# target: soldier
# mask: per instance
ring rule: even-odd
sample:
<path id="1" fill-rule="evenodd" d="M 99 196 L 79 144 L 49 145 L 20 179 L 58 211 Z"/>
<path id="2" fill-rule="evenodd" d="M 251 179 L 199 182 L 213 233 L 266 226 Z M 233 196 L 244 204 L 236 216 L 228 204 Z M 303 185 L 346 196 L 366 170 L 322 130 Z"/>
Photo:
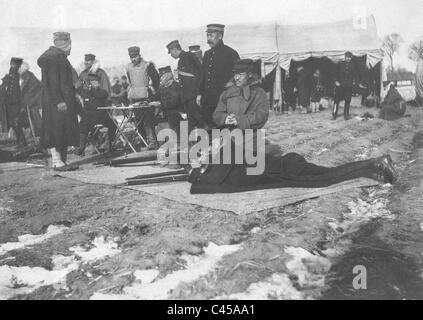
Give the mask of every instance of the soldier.
<path id="1" fill-rule="evenodd" d="M 214 122 L 220 127 L 234 127 L 242 129 L 257 129 L 262 128 L 267 121 L 269 114 L 269 104 L 267 96 L 264 90 L 259 86 L 259 82 L 254 80 L 253 74 L 254 62 L 250 59 L 242 59 L 235 63 L 233 70 L 234 78 L 233 84 L 226 89 L 222 94 L 216 109 L 213 114 Z"/>
<path id="2" fill-rule="evenodd" d="M 339 103 L 342 99 L 345 101 L 344 112 L 344 120 L 350 120 L 349 111 L 352 96 L 352 92 L 354 84 L 359 81 L 358 76 L 358 71 L 355 65 L 352 60 L 353 55 L 349 51 L 345 53 L 345 60 L 340 62 L 337 67 L 337 71 L 335 77 L 336 81 L 335 82 L 336 87 L 335 92 L 335 98 L 333 110 L 332 115 L 332 119 L 336 120 L 339 107 Z M 360 85 L 361 88 L 365 88 L 361 84 Z"/>
<path id="3" fill-rule="evenodd" d="M 179 142 L 180 128 L 180 123 L 182 120 L 180 113 L 184 111 L 183 97 L 182 88 L 175 80 L 170 66 L 166 66 L 168 67 L 159 68 L 160 78 L 160 85 L 159 92 L 161 107 L 169 125 L 169 128 L 176 132 Z"/>
<path id="4" fill-rule="evenodd" d="M 244 163 L 236 163 L 235 151 L 237 147 L 247 148 L 245 143 L 237 144 L 236 139 L 231 141 L 231 162 L 222 164 L 219 160 L 208 165 L 206 170 L 202 167 L 194 168 L 190 170 L 189 182 L 193 183 L 190 190 L 191 194 L 208 193 L 229 193 L 273 188 L 296 187 L 308 188 L 325 187 L 345 181 L 365 177 L 392 184 L 397 180 L 397 174 L 392 161 L 389 155 L 362 161 L 348 163 L 335 167 L 326 167 L 307 162 L 305 158 L 299 154 L 293 153 L 284 154 L 278 145 L 266 144 L 264 157 L 265 165 L 261 174 L 253 175 L 248 173 L 249 164 L 244 159 Z M 252 81 L 253 60 L 245 59 L 237 62 L 234 69 L 234 86 L 230 87 L 221 95 L 218 106 L 214 114 L 214 119 L 219 125 L 243 130 L 248 129 L 260 129 L 266 124 L 269 113 L 269 103 L 266 93 Z M 222 154 L 217 156 L 222 160 Z"/>
<path id="5" fill-rule="evenodd" d="M 126 67 L 126 73 L 129 83 L 128 99 L 131 103 L 142 102 L 147 102 L 155 97 L 159 88 L 160 82 L 160 76 L 153 63 L 144 60 L 141 56 L 139 47 L 129 47 L 128 51 L 131 62 Z M 154 106 L 135 110 L 135 115 L 138 121 L 142 120 L 138 128 L 139 132 L 145 132 L 147 137 L 148 149 L 155 150 L 159 147 L 155 131 L 155 127 Z"/>
<path id="6" fill-rule="evenodd" d="M 96 124 L 103 124 L 108 130 L 108 135 L 106 136 L 106 140 L 104 144 L 106 152 L 111 152 L 111 144 L 116 131 L 116 126 L 112 120 L 108 116 L 106 110 L 98 110 L 99 107 L 104 107 L 107 101 L 108 95 L 107 91 L 101 88 L 101 77 L 95 73 L 89 73 L 87 79 L 89 83 L 86 86 L 78 88 L 78 92 L 81 96 L 84 102 L 84 110 L 80 124 L 80 146 L 74 153 L 80 156 L 85 155 L 85 149 L 88 135 L 92 130 Z"/>
<path id="7" fill-rule="evenodd" d="M 76 169 L 77 166 L 66 165 L 68 146 L 79 146 L 79 135 L 77 114 L 78 110 L 73 75 L 73 69 L 67 57 L 71 51 L 71 43 L 70 34 L 66 32 L 56 32 L 54 35 L 54 46 L 51 47 L 41 55 L 37 62 L 42 71 L 42 124 L 41 145 L 45 148 L 49 149 L 52 156 L 52 165 L 54 170 L 62 171 Z"/>
<path id="8" fill-rule="evenodd" d="M 122 103 L 122 97 L 124 94 L 124 90 L 121 84 L 120 85 L 120 80 L 118 76 L 114 76 L 113 79 L 113 84 L 111 88 L 111 98 L 112 104 L 116 106 L 120 106 Z"/>
<path id="9" fill-rule="evenodd" d="M 99 75 L 100 79 L 100 87 L 108 93 L 108 105 L 112 101 L 110 100 L 111 92 L 111 84 L 109 78 L 107 74 L 101 67 L 99 60 L 97 60 L 95 55 L 90 53 L 85 55 L 84 63 L 85 69 L 79 74 L 79 80 L 81 84 L 87 86 L 89 85 L 88 74 L 93 73 Z"/>
<path id="10" fill-rule="evenodd" d="M 42 124 L 41 115 L 42 105 L 41 101 L 42 85 L 41 81 L 30 71 L 28 63 L 23 62 L 19 70 L 21 81 L 21 101 L 23 111 L 28 107 L 30 114 L 31 119 L 33 126 L 35 136 L 39 137 L 41 130 L 41 122 Z"/>
<path id="11" fill-rule="evenodd" d="M 189 46 L 189 52 L 191 52 L 195 54 L 201 63 L 203 62 L 203 53 L 200 46 L 198 45 L 191 45 L 193 46 Z"/>
<path id="12" fill-rule="evenodd" d="M 201 77 L 202 67 L 200 62 L 196 56 L 192 53 L 183 51 L 177 39 L 167 45 L 168 53 L 175 59 L 179 59 L 177 72 L 179 78 L 179 82 L 182 88 L 182 100 L 188 120 L 188 129 L 190 133 L 195 127 L 205 128 L 205 124 L 202 117 L 200 108 L 196 102 L 196 98 L 199 92 L 199 84 Z"/>
<path id="13" fill-rule="evenodd" d="M 123 90 L 122 99 L 122 103 L 126 106 L 130 105 L 129 104 L 128 94 L 129 86 L 128 80 L 126 75 L 123 75 L 121 78 L 121 85 Z"/>
<path id="14" fill-rule="evenodd" d="M 19 75 L 18 71 L 23 62 L 23 58 L 12 58 L 10 62 L 10 69 L 8 74 L 2 79 L 1 92 L 3 103 L 5 107 L 6 113 L 6 117 L 7 125 L 8 129 L 12 128 L 16 136 L 18 145 L 22 146 L 26 145 L 26 141 L 23 130 L 23 125 L 22 121 L 25 114 L 26 116 L 26 110 L 22 108 L 21 101 L 21 95 Z"/>
<path id="15" fill-rule="evenodd" d="M 199 94 L 197 97 L 197 102 L 201 107 L 203 118 L 206 123 L 211 127 L 215 126 L 212 115 L 217 105 L 220 95 L 224 90 L 226 85 L 230 80 L 232 76 L 232 72 L 235 62 L 240 59 L 239 54 L 233 49 L 227 46 L 223 43 L 224 29 L 225 26 L 220 24 L 209 24 L 207 27 L 207 41 L 211 48 L 204 53 L 202 78 L 200 82 L 200 87 Z"/>

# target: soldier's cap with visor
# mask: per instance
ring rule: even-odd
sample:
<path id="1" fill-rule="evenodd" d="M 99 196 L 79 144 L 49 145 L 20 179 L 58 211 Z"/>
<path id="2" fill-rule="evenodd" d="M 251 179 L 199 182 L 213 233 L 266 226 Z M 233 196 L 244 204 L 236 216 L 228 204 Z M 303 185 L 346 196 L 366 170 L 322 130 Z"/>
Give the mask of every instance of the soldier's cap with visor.
<path id="1" fill-rule="evenodd" d="M 346 52 L 345 53 L 345 57 L 348 57 L 352 58 L 353 56 L 352 52 L 348 51 Z"/>
<path id="2" fill-rule="evenodd" d="M 60 31 L 58 32 L 54 32 L 53 35 L 53 40 L 56 41 L 66 41 L 70 40 L 70 33 L 68 32 L 64 32 Z"/>
<path id="3" fill-rule="evenodd" d="M 166 66 L 158 69 L 159 73 L 160 77 L 161 76 L 167 73 L 172 73 L 172 70 L 170 66 Z"/>
<path id="4" fill-rule="evenodd" d="M 21 65 L 23 62 L 23 58 L 16 57 L 12 57 L 10 61 L 11 65 L 13 63 L 19 65 Z"/>
<path id="5" fill-rule="evenodd" d="M 244 73 L 253 72 L 254 68 L 254 61 L 251 59 L 241 59 L 236 62 L 235 63 L 233 70 L 233 74 L 237 74 Z"/>
<path id="6" fill-rule="evenodd" d="M 131 58 L 138 56 L 140 53 L 140 48 L 137 46 L 133 46 L 128 48 L 128 53 Z"/>
<path id="7" fill-rule="evenodd" d="M 219 32 L 223 33 L 224 31 L 225 25 L 219 24 L 208 24 L 207 27 L 206 32 L 209 33 Z"/>
<path id="8" fill-rule="evenodd" d="M 189 46 L 189 51 L 191 52 L 195 52 L 200 50 L 201 49 L 200 45 L 191 45 L 193 46 Z"/>
<path id="9" fill-rule="evenodd" d="M 175 48 L 179 48 L 177 49 L 181 48 L 180 44 L 178 40 L 175 40 L 171 42 L 166 46 L 168 50 L 168 53 L 170 53 L 170 50 Z"/>
<path id="10" fill-rule="evenodd" d="M 100 76 L 95 73 L 89 73 L 88 76 L 88 80 L 91 81 L 100 81 Z"/>
<path id="11" fill-rule="evenodd" d="M 85 61 L 94 61 L 96 57 L 94 54 L 88 53 L 90 54 L 85 54 Z"/>

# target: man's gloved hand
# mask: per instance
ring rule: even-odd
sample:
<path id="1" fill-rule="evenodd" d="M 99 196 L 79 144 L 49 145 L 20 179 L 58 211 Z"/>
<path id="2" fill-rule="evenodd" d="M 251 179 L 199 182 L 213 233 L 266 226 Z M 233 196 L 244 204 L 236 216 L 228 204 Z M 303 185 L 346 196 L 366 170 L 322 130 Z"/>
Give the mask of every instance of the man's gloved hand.
<path id="1" fill-rule="evenodd" d="M 60 102 L 57 106 L 59 112 L 63 113 L 67 111 L 67 106 L 65 102 Z"/>

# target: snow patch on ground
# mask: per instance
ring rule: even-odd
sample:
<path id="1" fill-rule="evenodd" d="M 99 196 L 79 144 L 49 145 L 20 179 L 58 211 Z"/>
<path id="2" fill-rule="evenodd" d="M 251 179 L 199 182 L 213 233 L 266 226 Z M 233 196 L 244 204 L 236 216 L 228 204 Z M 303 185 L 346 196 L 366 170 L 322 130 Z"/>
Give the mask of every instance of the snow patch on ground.
<path id="1" fill-rule="evenodd" d="M 45 233 L 40 235 L 33 235 L 29 234 L 18 236 L 18 242 L 10 242 L 0 245 L 0 256 L 5 254 L 10 251 L 20 249 L 37 244 L 41 243 L 50 238 L 59 234 L 68 229 L 68 228 L 64 226 L 60 226 L 50 225 Z"/>
<path id="2" fill-rule="evenodd" d="M 285 247 L 284 252 L 293 258 L 286 262 L 287 274 L 275 273 L 270 277 L 262 281 L 251 284 L 245 292 L 216 297 L 215 300 L 265 300 L 269 299 L 286 300 L 295 300 L 312 299 L 318 297 L 325 287 L 325 277 L 330 270 L 331 264 L 329 260 L 321 256 L 313 254 L 302 248 L 296 247 Z"/>
<path id="3" fill-rule="evenodd" d="M 291 247 L 287 247 L 284 251 L 288 254 L 292 256 L 293 258 L 285 264 L 290 274 L 295 276 L 297 280 L 298 285 L 302 288 L 321 288 L 325 286 L 325 275 L 329 272 L 331 265 L 330 261 L 328 259 L 318 255 L 313 254 L 302 248 Z"/>
<path id="4" fill-rule="evenodd" d="M 157 270 L 152 269 L 150 270 L 138 270 L 134 272 L 134 275 L 137 281 L 141 282 L 141 284 L 148 284 L 152 282 L 156 279 L 160 272 Z"/>
<path id="5" fill-rule="evenodd" d="M 181 258 L 186 261 L 186 269 L 176 271 L 163 278 L 152 282 L 148 282 L 155 274 L 156 271 L 151 271 L 150 277 L 145 282 L 137 283 L 123 289 L 123 294 L 119 295 L 115 294 L 103 294 L 99 292 L 96 293 L 89 299 L 94 300 L 104 300 L 119 299 L 123 300 L 134 299 L 152 300 L 167 299 L 172 290 L 176 289 L 180 284 L 193 282 L 201 277 L 206 275 L 214 270 L 219 261 L 226 255 L 234 253 L 240 249 L 242 245 L 227 245 L 219 246 L 211 242 L 208 247 L 204 248 L 204 255 L 200 256 L 183 255 Z M 145 276 L 145 270 L 137 275 Z"/>
<path id="6" fill-rule="evenodd" d="M 343 233 L 349 233 L 357 231 L 360 227 L 360 226 L 377 218 L 394 219 L 395 217 L 386 207 L 389 201 L 389 194 L 391 191 L 392 186 L 388 184 L 382 187 L 382 189 L 371 192 L 367 200 L 357 199 L 357 201 L 348 202 L 348 212 L 342 214 L 342 218 L 340 221 L 330 222 L 329 225 L 333 229 L 338 231 L 342 229 Z"/>
<path id="7" fill-rule="evenodd" d="M 93 240 L 92 244 L 92 248 L 88 249 L 84 248 L 80 246 L 68 249 L 73 252 L 81 259 L 83 263 L 96 261 L 103 258 L 112 256 L 117 254 L 122 251 L 118 248 L 118 244 L 113 240 L 107 240 L 103 237 L 98 237 Z"/>
<path id="8" fill-rule="evenodd" d="M 282 300 L 301 300 L 305 298 L 304 295 L 293 286 L 292 283 L 287 274 L 273 274 L 272 276 L 264 280 L 264 281 L 251 284 L 246 291 L 241 293 L 237 293 L 225 296 L 221 296 L 214 298 L 217 300 L 267 300 L 271 299 Z"/>
<path id="9" fill-rule="evenodd" d="M 118 248 L 117 244 L 112 240 L 106 240 L 102 236 L 93 240 L 91 249 L 82 248 L 81 246 L 69 248 L 76 254 L 69 256 L 57 255 L 52 257 L 53 266 L 53 270 L 48 270 L 38 267 L 33 268 L 27 267 L 20 267 L 0 266 L 0 300 L 9 299 L 20 294 L 28 294 L 43 286 L 54 285 L 57 289 L 62 288 L 66 288 L 66 277 L 70 272 L 78 270 L 82 264 L 92 263 L 104 258 L 112 256 L 121 252 Z"/>

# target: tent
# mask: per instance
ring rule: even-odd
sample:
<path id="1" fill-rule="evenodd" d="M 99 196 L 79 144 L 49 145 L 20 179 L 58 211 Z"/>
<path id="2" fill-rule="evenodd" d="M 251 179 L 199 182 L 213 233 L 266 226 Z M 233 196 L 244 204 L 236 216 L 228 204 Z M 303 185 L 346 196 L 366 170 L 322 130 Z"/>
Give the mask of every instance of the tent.
<path id="1" fill-rule="evenodd" d="M 366 67 L 375 67 L 383 58 L 382 43 L 377 34 L 376 24 L 373 16 L 368 16 L 358 21 L 352 19 L 330 23 L 309 25 L 284 25 L 277 22 L 257 25 L 238 25 L 228 26 L 225 35 L 225 42 L 238 51 L 242 58 L 249 58 L 255 60 L 261 60 L 261 72 L 264 77 L 272 72 L 276 71 L 274 79 L 274 100 L 278 100 L 281 96 L 280 86 L 281 82 L 282 69 L 288 72 L 292 61 L 303 61 L 310 58 L 327 58 L 334 62 L 342 60 L 346 51 L 351 51 L 355 57 L 365 58 Z"/>

